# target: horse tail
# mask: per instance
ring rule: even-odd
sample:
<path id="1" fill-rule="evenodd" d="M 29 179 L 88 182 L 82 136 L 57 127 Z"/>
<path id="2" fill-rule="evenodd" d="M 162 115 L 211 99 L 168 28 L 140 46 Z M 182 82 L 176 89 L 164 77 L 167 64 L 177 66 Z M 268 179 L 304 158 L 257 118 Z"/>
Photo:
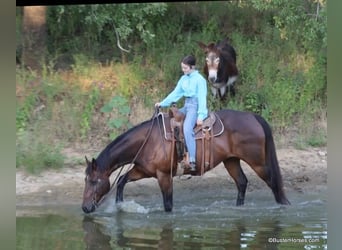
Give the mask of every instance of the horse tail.
<path id="1" fill-rule="evenodd" d="M 275 146 L 271 128 L 264 118 L 259 115 L 254 115 L 256 119 L 262 127 L 264 131 L 265 135 L 265 145 L 266 161 L 265 166 L 269 175 L 270 179 L 270 183 L 268 184 L 271 188 L 274 194 L 276 201 L 281 204 L 291 204 L 286 197 L 283 188 L 283 184 L 282 177 L 277 157 Z"/>

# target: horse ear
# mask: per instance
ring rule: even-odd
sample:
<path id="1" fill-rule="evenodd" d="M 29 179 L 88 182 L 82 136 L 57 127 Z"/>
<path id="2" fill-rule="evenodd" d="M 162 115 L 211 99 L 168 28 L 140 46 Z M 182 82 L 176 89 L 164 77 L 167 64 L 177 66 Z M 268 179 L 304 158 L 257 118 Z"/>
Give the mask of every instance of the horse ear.
<path id="1" fill-rule="evenodd" d="M 202 42 L 199 41 L 197 42 L 200 48 L 206 53 L 210 52 L 209 51 L 209 47 L 205 44 Z"/>
<path id="2" fill-rule="evenodd" d="M 213 42 L 209 43 L 207 46 L 207 50 L 213 50 L 215 47 L 215 43 Z"/>
<path id="3" fill-rule="evenodd" d="M 89 161 L 87 157 L 85 155 L 85 158 L 87 166 L 88 166 L 90 162 Z"/>
<path id="4" fill-rule="evenodd" d="M 199 41 L 197 42 L 200 48 L 204 50 L 208 47 L 203 43 L 204 42 Z"/>
<path id="5" fill-rule="evenodd" d="M 96 171 L 97 167 L 97 164 L 95 159 L 93 157 L 92 159 L 92 167 L 93 171 Z"/>

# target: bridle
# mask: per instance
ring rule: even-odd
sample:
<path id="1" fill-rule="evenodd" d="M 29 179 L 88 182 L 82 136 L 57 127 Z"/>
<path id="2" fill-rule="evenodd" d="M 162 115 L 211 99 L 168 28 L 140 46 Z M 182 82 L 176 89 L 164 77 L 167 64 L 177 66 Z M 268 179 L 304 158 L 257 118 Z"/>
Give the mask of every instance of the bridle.
<path id="1" fill-rule="evenodd" d="M 121 168 L 119 173 L 114 181 L 110 187 L 110 188 L 107 194 L 103 195 L 101 199 L 97 202 L 96 199 L 97 201 L 98 189 L 98 184 L 102 182 L 103 181 L 101 178 L 97 178 L 96 183 L 97 184 L 93 185 L 93 190 L 92 205 L 94 205 L 97 209 L 102 202 L 105 198 L 111 191 L 117 182 L 118 177 L 121 176 L 121 171 L 122 173 L 123 168 Z M 154 113 L 151 119 L 152 121 L 151 126 L 150 126 L 144 141 L 140 147 L 134 158 L 131 162 L 130 165 L 126 171 L 126 173 L 131 169 L 135 161 L 139 155 L 141 151 L 147 142 L 151 134 L 155 119 L 157 118 L 158 114 L 159 108 L 156 108 Z M 89 178 L 87 174 L 86 180 Z"/>
<path id="2" fill-rule="evenodd" d="M 102 179 L 100 178 L 99 177 L 96 181 L 95 185 L 93 185 L 93 190 L 92 205 L 93 205 L 97 208 L 101 203 L 103 200 L 105 196 L 105 194 L 97 203 L 98 188 L 98 184 L 102 182 Z M 88 177 L 88 175 L 86 178 L 87 181 Z"/>

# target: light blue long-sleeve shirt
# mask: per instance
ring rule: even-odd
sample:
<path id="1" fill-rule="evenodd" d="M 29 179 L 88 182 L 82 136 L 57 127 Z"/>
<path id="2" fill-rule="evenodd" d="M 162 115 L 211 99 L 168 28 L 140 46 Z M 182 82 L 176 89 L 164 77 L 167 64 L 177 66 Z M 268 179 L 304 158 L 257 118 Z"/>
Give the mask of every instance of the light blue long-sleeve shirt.
<path id="1" fill-rule="evenodd" d="M 203 120 L 207 117 L 208 113 L 207 104 L 207 86 L 205 78 L 196 70 L 189 74 L 183 75 L 179 80 L 175 88 L 164 100 L 160 102 L 160 107 L 166 107 L 170 106 L 172 102 L 176 102 L 182 97 L 197 97 L 198 101 L 198 109 L 197 111 L 198 115 L 198 119 Z"/>

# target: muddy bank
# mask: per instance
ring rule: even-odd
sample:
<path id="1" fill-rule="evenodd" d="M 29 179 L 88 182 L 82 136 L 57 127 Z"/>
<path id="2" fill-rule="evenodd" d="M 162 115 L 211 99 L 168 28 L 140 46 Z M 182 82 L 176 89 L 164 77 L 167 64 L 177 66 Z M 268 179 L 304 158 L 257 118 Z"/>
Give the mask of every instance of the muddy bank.
<path id="1" fill-rule="evenodd" d="M 53 170 L 46 171 L 37 176 L 31 175 L 22 170 L 17 170 L 16 175 L 16 202 L 17 206 L 53 205 L 54 204 L 81 204 L 84 185 L 84 172 L 85 166 L 77 165 L 59 170 Z M 312 148 L 304 150 L 299 150 L 291 148 L 277 150 L 277 154 L 283 177 L 285 191 L 306 192 L 320 192 L 326 190 L 327 186 L 327 152 L 326 148 Z M 176 177 L 174 179 L 174 185 L 175 199 L 177 193 L 183 190 L 204 192 L 207 187 L 222 189 L 227 189 L 229 196 L 233 197 L 235 203 L 236 189 L 235 184 L 221 163 L 220 165 L 200 177 L 193 177 L 187 180 Z M 150 178 L 127 184 L 124 194 L 126 197 L 143 196 L 161 195 L 156 179 Z M 265 183 L 252 171 L 248 165 L 243 164 L 242 167 L 249 181 L 248 185 L 247 192 L 251 192 L 260 189 L 268 189 Z"/>

